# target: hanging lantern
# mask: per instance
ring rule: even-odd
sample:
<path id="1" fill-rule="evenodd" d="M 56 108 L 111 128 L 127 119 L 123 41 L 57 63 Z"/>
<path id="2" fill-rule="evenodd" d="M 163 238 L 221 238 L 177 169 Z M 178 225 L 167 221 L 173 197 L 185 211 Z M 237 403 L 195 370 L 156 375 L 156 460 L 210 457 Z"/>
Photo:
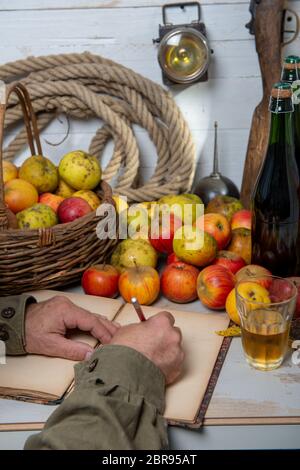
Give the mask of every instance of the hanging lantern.
<path id="1" fill-rule="evenodd" d="M 175 83 L 180 84 L 188 84 L 200 81 L 207 81 L 208 78 L 207 71 L 210 59 L 210 51 L 206 35 L 205 25 L 200 21 L 201 15 L 200 4 L 197 2 L 184 2 L 186 3 L 164 5 L 162 8 L 163 25 L 159 25 L 159 38 L 153 41 L 159 44 L 158 51 L 158 61 L 162 70 L 163 82 L 168 85 Z M 198 13 L 198 19 L 188 24 L 184 24 L 174 25 L 166 21 L 166 10 L 170 8 L 179 7 L 183 9 L 187 6 L 196 6 Z"/>

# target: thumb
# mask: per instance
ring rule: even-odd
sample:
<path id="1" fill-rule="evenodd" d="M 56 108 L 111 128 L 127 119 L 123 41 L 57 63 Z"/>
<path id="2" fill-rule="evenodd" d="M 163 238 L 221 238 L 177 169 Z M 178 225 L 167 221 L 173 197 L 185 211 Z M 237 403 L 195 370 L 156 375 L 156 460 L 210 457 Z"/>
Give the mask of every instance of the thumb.
<path id="1" fill-rule="evenodd" d="M 63 337 L 59 337 L 56 344 L 56 352 L 58 356 L 67 359 L 77 361 L 84 361 L 87 356 L 95 350 L 86 343 L 78 341 L 71 340 Z"/>

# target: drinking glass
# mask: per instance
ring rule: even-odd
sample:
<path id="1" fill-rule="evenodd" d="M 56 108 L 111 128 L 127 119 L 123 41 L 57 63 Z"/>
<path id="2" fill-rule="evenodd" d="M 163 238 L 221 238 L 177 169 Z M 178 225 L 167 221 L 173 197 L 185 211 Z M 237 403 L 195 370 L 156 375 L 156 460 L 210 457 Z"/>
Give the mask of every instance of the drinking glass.
<path id="1" fill-rule="evenodd" d="M 254 368 L 265 371 L 274 369 L 279 367 L 283 361 L 288 348 L 288 342 L 290 325 L 295 309 L 297 294 L 297 289 L 293 283 L 286 279 L 274 276 L 251 276 L 242 280 L 236 284 L 236 299 L 238 312 L 241 320 L 241 332 L 243 349 L 247 362 Z"/>

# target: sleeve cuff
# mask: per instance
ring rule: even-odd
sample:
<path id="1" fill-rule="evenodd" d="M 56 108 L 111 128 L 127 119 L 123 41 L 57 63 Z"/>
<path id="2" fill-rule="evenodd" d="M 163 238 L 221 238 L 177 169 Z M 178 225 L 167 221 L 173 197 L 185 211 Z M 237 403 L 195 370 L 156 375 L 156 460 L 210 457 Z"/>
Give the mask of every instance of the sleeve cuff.
<path id="1" fill-rule="evenodd" d="M 26 354 L 25 345 L 25 317 L 26 307 L 29 302 L 37 302 L 31 295 L 23 294 L 19 296 L 9 296 L 1 299 L 1 306 L 3 305 L 0 316 L 0 331 L 2 334 L 2 339 L 5 343 L 7 355 L 22 355 Z"/>
<path id="2" fill-rule="evenodd" d="M 129 347 L 116 345 L 106 345 L 101 347 L 94 353 L 89 361 L 75 365 L 75 386 L 81 386 L 95 384 L 96 380 L 101 380 L 104 384 L 117 385 L 123 387 L 132 393 L 142 396 L 149 402 L 156 407 L 162 415 L 165 405 L 165 377 L 157 366 L 142 354 L 135 350 Z"/>

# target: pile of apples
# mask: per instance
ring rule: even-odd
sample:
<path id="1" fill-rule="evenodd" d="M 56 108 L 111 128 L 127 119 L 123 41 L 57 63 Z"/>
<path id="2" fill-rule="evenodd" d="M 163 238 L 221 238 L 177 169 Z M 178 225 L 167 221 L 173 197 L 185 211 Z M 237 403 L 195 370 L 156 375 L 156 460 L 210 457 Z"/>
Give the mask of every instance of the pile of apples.
<path id="1" fill-rule="evenodd" d="M 81 150 L 75 150 L 64 155 L 57 168 L 47 157 L 39 155 L 31 156 L 24 161 L 19 169 L 12 162 L 3 161 L 4 197 L 9 213 L 9 228 L 34 229 L 50 227 L 60 223 L 70 222 L 95 210 L 102 203 L 94 190 L 100 182 L 102 172 L 97 158 Z"/>
<path id="2" fill-rule="evenodd" d="M 178 209 L 170 214 L 170 226 L 167 233 L 165 227 L 161 225 L 145 233 L 142 229 L 138 236 L 121 241 L 112 255 L 110 265 L 96 265 L 87 269 L 82 278 L 82 287 L 87 294 L 111 297 L 121 294 L 125 301 L 129 302 L 135 296 L 142 305 L 150 305 L 156 300 L 160 293 L 172 302 L 185 303 L 193 301 L 199 298 L 203 305 L 214 310 L 225 309 L 235 324 L 240 322 L 235 303 L 234 287 L 237 281 L 253 276 L 270 275 L 269 271 L 263 267 L 251 265 L 251 212 L 243 208 L 239 200 L 225 196 L 218 196 L 207 205 L 204 215 L 198 218 L 195 210 L 191 220 L 191 225 L 186 227 L 181 237 L 176 237 L 175 232 L 183 230 L 182 224 L 184 207 L 187 203 L 194 208 L 202 202 L 198 196 L 191 194 L 183 194 L 175 196 L 167 196 L 151 203 L 141 203 L 137 205 L 144 208 L 151 227 L 151 223 L 155 204 L 172 209 L 175 205 Z M 263 286 L 249 282 L 243 294 L 250 299 L 254 292 L 260 299 L 265 295 Z M 156 269 L 159 257 L 163 260 L 160 275 Z M 190 244 L 200 240 L 204 242 L 191 248 Z M 129 223 L 134 220 L 129 215 Z"/>

